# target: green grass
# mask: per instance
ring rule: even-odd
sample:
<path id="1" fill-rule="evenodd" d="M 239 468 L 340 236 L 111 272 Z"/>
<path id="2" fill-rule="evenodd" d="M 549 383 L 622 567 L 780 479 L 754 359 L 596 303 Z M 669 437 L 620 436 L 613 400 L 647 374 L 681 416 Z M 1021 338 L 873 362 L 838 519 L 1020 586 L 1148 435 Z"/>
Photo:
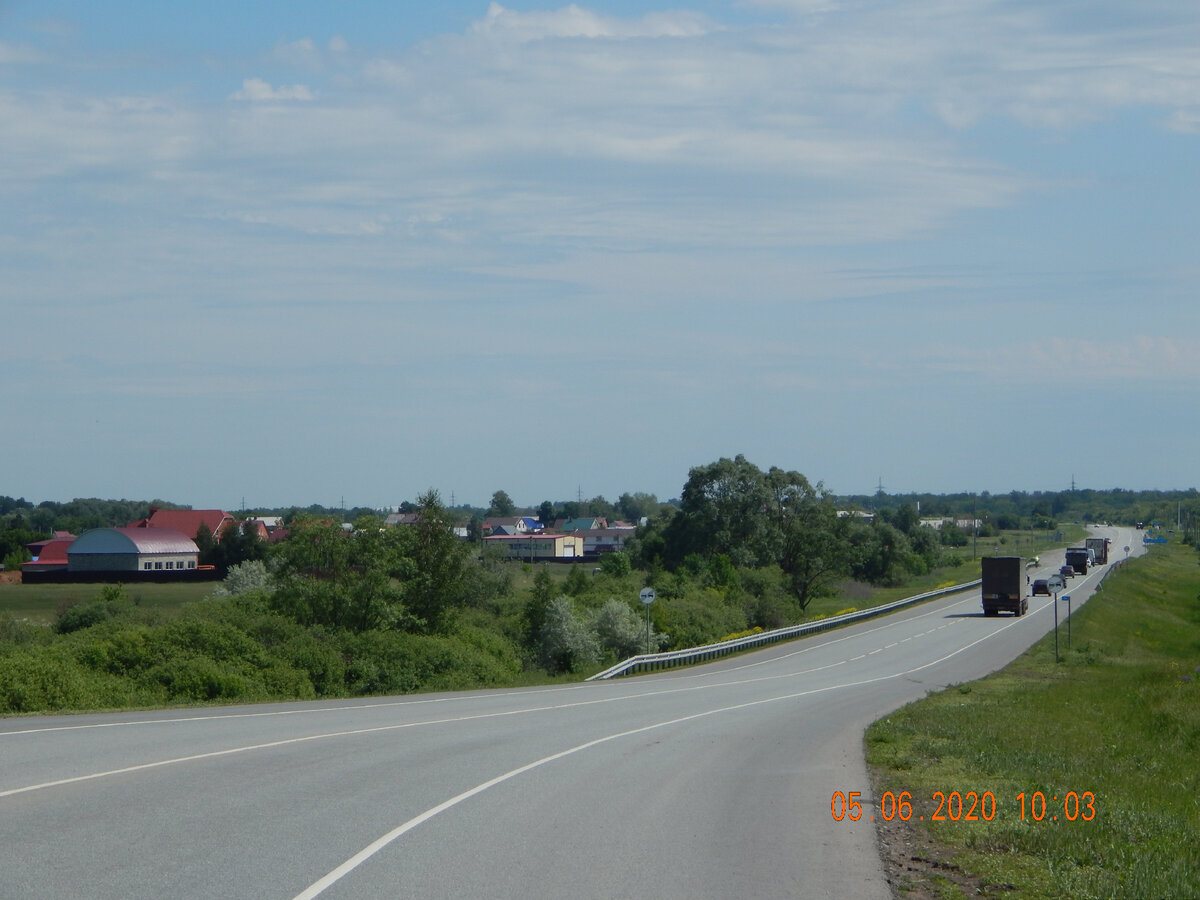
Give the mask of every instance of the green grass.
<path id="1" fill-rule="evenodd" d="M 872 724 L 865 743 L 877 793 L 909 791 L 915 799 L 913 816 L 932 815 L 934 791 L 991 791 L 1000 804 L 993 822 L 924 824 L 962 870 L 979 880 L 985 896 L 1058 897 L 1200 897 L 1200 569 L 1194 549 L 1170 544 L 1128 564 L 1105 581 L 1103 589 L 1074 615 L 1072 647 L 1055 663 L 1053 633 L 997 675 L 942 691 Z M 1092 822 L 1057 820 L 1021 820 L 1017 796 L 1037 791 L 1050 797 L 1093 792 L 1096 815 Z"/>
<path id="2" fill-rule="evenodd" d="M 0 583 L 0 613 L 36 624 L 50 625 L 60 611 L 76 604 L 98 599 L 103 584 L 22 584 Z M 215 581 L 173 584 L 147 583 L 127 585 L 124 591 L 136 605 L 169 613 L 177 612 L 186 604 L 210 595 L 216 586 Z"/>

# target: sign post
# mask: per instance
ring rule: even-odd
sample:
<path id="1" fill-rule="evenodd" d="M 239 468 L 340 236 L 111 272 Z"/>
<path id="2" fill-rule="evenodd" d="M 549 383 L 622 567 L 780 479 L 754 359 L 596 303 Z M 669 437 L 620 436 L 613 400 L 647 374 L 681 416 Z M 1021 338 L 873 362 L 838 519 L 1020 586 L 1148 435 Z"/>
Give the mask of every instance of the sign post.
<path id="1" fill-rule="evenodd" d="M 641 590 L 639 594 L 639 599 L 643 604 L 645 608 L 646 618 L 646 653 L 650 653 L 650 637 L 651 633 L 650 622 L 650 607 L 656 598 L 656 594 L 652 588 L 646 587 Z"/>
<path id="2" fill-rule="evenodd" d="M 1068 631 L 1068 648 L 1071 649 L 1071 598 L 1069 594 L 1064 594 L 1062 599 L 1067 603 L 1068 611 L 1067 617 Z"/>
<path id="3" fill-rule="evenodd" d="M 1047 581 L 1047 585 L 1053 596 L 1053 600 L 1055 623 L 1055 652 L 1056 664 L 1060 661 L 1059 656 L 1058 625 L 1058 614 L 1057 610 L 1058 594 L 1065 588 L 1065 581 L 1061 574 L 1054 574 Z"/>

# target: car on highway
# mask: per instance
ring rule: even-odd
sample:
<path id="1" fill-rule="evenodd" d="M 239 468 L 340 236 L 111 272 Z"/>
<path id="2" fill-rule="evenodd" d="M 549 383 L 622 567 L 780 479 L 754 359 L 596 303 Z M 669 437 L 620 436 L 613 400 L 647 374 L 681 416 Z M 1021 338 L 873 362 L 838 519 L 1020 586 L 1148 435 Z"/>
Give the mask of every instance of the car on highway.
<path id="1" fill-rule="evenodd" d="M 1069 565 L 1065 565 L 1060 568 L 1059 574 L 1065 579 L 1073 578 L 1075 574 L 1074 568 Z"/>
<path id="2" fill-rule="evenodd" d="M 1032 595 L 1038 595 L 1040 594 L 1049 596 L 1051 593 L 1047 579 L 1037 579 L 1032 582 Z"/>

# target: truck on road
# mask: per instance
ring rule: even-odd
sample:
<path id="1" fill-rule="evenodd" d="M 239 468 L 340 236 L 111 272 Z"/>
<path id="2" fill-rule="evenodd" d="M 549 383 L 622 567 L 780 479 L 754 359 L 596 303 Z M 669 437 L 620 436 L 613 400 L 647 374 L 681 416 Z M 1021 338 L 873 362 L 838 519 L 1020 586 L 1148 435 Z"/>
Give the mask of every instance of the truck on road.
<path id="1" fill-rule="evenodd" d="M 1074 568 L 1076 574 L 1083 575 L 1087 573 L 1089 564 L 1089 554 L 1086 547 L 1077 547 L 1067 549 L 1065 553 L 1065 562 Z"/>
<path id="2" fill-rule="evenodd" d="M 1028 601 L 1025 594 L 1026 583 L 1025 562 L 1022 557 L 981 557 L 982 585 L 982 605 L 986 616 L 998 615 L 1002 611 L 1010 612 L 1017 616 L 1023 615 L 1028 610 Z"/>
<path id="3" fill-rule="evenodd" d="M 1092 537 L 1085 538 L 1085 547 L 1093 551 L 1094 555 L 1094 565 L 1106 565 L 1108 561 L 1108 548 L 1110 542 L 1108 538 Z"/>

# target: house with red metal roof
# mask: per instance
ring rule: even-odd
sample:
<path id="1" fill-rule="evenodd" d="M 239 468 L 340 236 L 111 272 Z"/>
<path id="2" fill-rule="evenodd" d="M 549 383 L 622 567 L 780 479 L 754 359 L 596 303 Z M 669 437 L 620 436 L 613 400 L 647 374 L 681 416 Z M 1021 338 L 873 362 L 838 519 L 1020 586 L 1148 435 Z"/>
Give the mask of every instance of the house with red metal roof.
<path id="1" fill-rule="evenodd" d="M 35 542 L 26 546 L 34 557 L 32 561 L 22 564 L 21 569 L 22 575 L 29 573 L 56 572 L 66 571 L 68 564 L 67 550 L 77 538 L 69 532 L 55 532 L 55 538 L 50 540 Z"/>
<path id="2" fill-rule="evenodd" d="M 201 524 L 206 525 L 214 540 L 219 541 L 227 529 L 234 526 L 236 520 L 233 516 L 219 509 L 192 510 L 169 510 L 151 507 L 150 514 L 147 518 L 131 522 L 128 527 L 134 528 L 145 527 L 165 528 L 177 531 L 193 539 L 198 537 Z"/>

